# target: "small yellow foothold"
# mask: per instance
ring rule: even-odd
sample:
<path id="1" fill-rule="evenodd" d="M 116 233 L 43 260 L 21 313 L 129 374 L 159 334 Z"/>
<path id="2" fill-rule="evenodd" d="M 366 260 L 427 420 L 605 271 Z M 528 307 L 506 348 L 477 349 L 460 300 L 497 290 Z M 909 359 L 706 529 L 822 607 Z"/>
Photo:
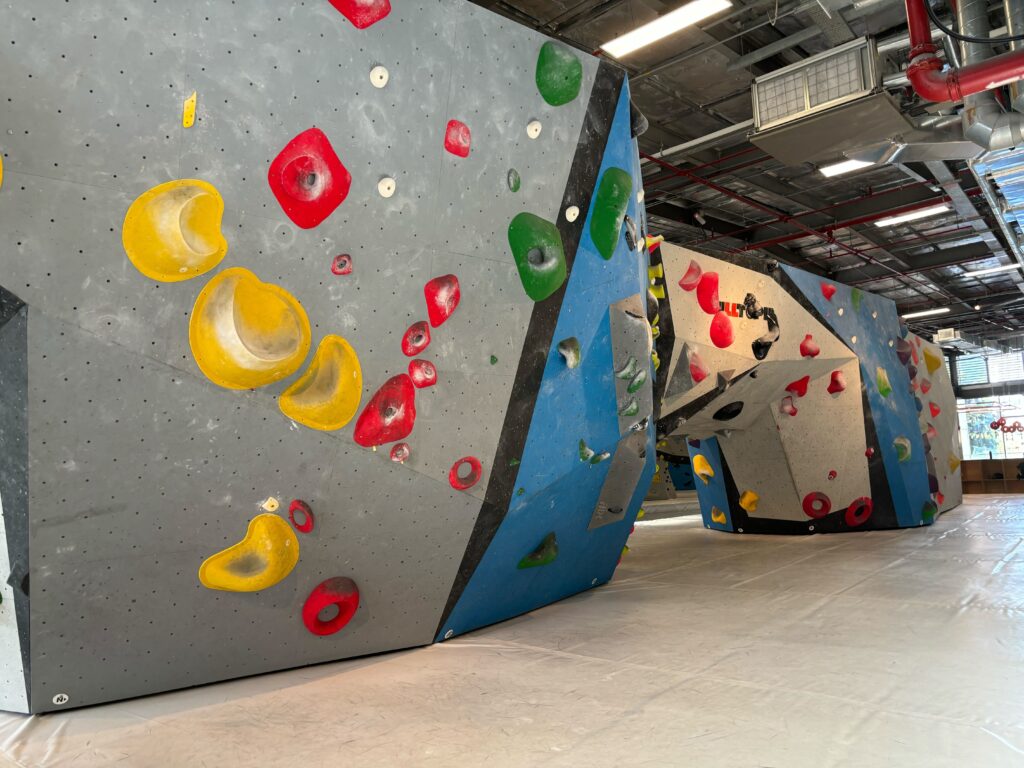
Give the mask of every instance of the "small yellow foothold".
<path id="1" fill-rule="evenodd" d="M 276 498 L 271 496 L 264 500 L 260 505 L 261 508 L 268 512 L 276 512 L 280 505 L 279 500 Z"/>
<path id="2" fill-rule="evenodd" d="M 961 464 L 961 460 L 954 455 L 950 453 L 948 460 L 948 464 L 951 472 L 956 472 Z"/>
<path id="3" fill-rule="evenodd" d="M 182 123 L 183 127 L 187 129 L 193 126 L 195 118 L 197 94 L 194 90 L 189 97 L 183 102 Z"/>
<path id="4" fill-rule="evenodd" d="M 723 525 L 727 523 L 727 518 L 724 512 L 718 508 L 713 506 L 712 508 L 711 515 L 712 522 Z"/>
<path id="5" fill-rule="evenodd" d="M 622 552 L 622 556 L 625 556 L 630 550 L 629 546 L 624 545 Z"/>
<path id="6" fill-rule="evenodd" d="M 642 519 L 645 515 L 645 510 L 641 508 L 638 513 L 636 519 Z"/>
<path id="7" fill-rule="evenodd" d="M 667 446 L 667 442 L 668 441 L 665 440 L 658 442 L 656 447 L 661 448 L 663 448 Z"/>
<path id="8" fill-rule="evenodd" d="M 657 372 L 660 366 L 660 359 L 656 352 L 652 352 L 651 356 L 654 367 Z"/>
<path id="9" fill-rule="evenodd" d="M 696 454 L 692 460 L 692 466 L 693 472 L 706 486 L 715 475 L 714 471 L 707 459 L 702 454 Z"/>
<path id="10" fill-rule="evenodd" d="M 740 496 L 739 503 L 740 506 L 749 513 L 754 513 L 757 508 L 757 504 L 759 500 L 759 495 L 752 491 L 747 490 Z"/>
<path id="11" fill-rule="evenodd" d="M 653 280 L 657 278 L 664 278 L 664 269 L 662 264 L 657 264 L 648 268 L 648 274 L 650 279 Z"/>
<path id="12" fill-rule="evenodd" d="M 649 250 L 653 245 L 655 245 L 664 241 L 664 235 L 659 235 L 655 236 L 647 235 L 646 238 L 646 243 Z"/>
<path id="13" fill-rule="evenodd" d="M 666 296 L 664 285 L 659 284 L 657 285 L 653 285 L 650 287 L 650 291 L 656 298 L 660 299 L 664 299 Z"/>
<path id="14" fill-rule="evenodd" d="M 651 328 L 652 332 L 652 339 L 658 339 L 660 336 L 660 330 L 659 326 L 655 325 Z"/>
<path id="15" fill-rule="evenodd" d="M 268 588 L 283 580 L 293 570 L 299 559 L 299 542 L 291 526 L 281 518 L 272 514 L 259 514 L 251 520 L 244 538 L 230 547 L 212 555 L 203 562 L 198 573 L 199 583 L 210 589 L 238 592 L 253 592 Z"/>

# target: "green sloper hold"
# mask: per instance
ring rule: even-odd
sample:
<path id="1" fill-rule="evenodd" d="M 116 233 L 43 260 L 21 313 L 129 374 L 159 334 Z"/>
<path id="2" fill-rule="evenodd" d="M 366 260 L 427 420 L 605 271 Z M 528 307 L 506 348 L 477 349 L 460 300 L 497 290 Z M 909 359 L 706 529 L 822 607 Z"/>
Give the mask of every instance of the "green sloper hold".
<path id="1" fill-rule="evenodd" d="M 572 51 L 565 47 L 552 42 L 546 42 L 541 48 L 538 56 L 536 70 L 536 85 L 544 100 L 552 106 L 560 106 L 571 102 L 578 96 L 582 83 L 583 69 L 580 60 Z"/>
<path id="2" fill-rule="evenodd" d="M 930 500 L 925 502 L 922 509 L 922 520 L 927 523 L 933 522 L 938 511 L 937 505 L 934 501 Z"/>
<path id="3" fill-rule="evenodd" d="M 594 202 L 590 223 L 590 231 L 591 237 L 601 256 L 606 260 L 610 260 L 619 241 L 625 214 L 632 191 L 632 178 L 626 171 L 613 167 L 605 170 L 601 178 Z"/>
<path id="4" fill-rule="evenodd" d="M 888 398 L 892 391 L 891 385 L 887 373 L 885 369 L 881 367 L 877 367 L 876 372 L 876 379 L 878 392 L 884 397 Z"/>
<path id="5" fill-rule="evenodd" d="M 859 310 L 861 306 L 862 296 L 863 295 L 861 290 L 857 288 L 853 288 L 851 291 L 851 297 L 853 305 L 855 310 Z"/>
<path id="6" fill-rule="evenodd" d="M 555 532 L 550 532 L 544 538 L 539 546 L 533 551 L 520 560 L 518 564 L 518 569 L 522 569 L 547 565 L 554 561 L 558 555 L 558 546 Z"/>
<path id="7" fill-rule="evenodd" d="M 581 358 L 581 348 L 577 337 L 569 337 L 559 342 L 557 346 L 558 351 L 565 360 L 566 364 L 569 369 L 575 369 L 579 365 Z"/>
<path id="8" fill-rule="evenodd" d="M 508 233 L 509 242 L 525 292 L 533 301 L 541 301 L 547 298 L 559 288 L 567 277 L 566 259 L 560 234 L 555 224 L 533 214 L 524 212 L 515 216 L 509 226 Z"/>
<path id="9" fill-rule="evenodd" d="M 903 463 L 910 459 L 912 450 L 910 440 L 904 436 L 898 436 L 892 441 L 896 452 L 898 462 Z"/>

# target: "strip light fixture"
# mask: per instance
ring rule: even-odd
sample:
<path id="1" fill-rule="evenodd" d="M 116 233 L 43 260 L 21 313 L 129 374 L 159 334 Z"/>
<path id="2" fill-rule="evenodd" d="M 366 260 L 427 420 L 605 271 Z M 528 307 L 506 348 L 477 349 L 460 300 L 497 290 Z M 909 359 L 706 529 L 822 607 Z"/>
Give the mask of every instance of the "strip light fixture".
<path id="1" fill-rule="evenodd" d="M 847 160 L 820 167 L 819 172 L 826 177 L 832 177 L 849 173 L 874 165 L 872 162 L 853 159 Z"/>
<path id="2" fill-rule="evenodd" d="M 919 311 L 901 315 L 902 319 L 911 319 L 943 314 L 950 312 L 950 307 L 942 307 L 933 309 Z"/>
<path id="3" fill-rule="evenodd" d="M 965 277 L 975 277 L 1021 269 L 1024 265 L 1018 264 L 1011 264 L 1002 266 L 974 271 L 966 271 L 964 274 Z"/>
<path id="4" fill-rule="evenodd" d="M 877 227 L 885 227 L 908 222 L 948 212 L 950 207 L 947 204 L 943 203 L 898 215 L 881 219 L 873 223 Z"/>
<path id="5" fill-rule="evenodd" d="M 677 9 L 621 36 L 600 46 L 604 51 L 616 58 L 620 58 L 733 6 L 730 0 L 694 0 Z"/>

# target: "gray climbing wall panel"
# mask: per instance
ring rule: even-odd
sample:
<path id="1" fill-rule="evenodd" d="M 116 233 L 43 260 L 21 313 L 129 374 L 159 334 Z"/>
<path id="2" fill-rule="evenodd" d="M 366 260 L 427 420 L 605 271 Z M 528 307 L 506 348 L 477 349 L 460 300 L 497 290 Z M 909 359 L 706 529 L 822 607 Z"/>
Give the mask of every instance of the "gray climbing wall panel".
<path id="1" fill-rule="evenodd" d="M 298 4 L 209 0 L 39 1 L 5 8 L 0 149 L 4 162 L 0 201 L 0 284 L 26 304 L 0 326 L 0 495 L 7 548 L 0 608 L 0 707 L 39 712 L 431 642 L 488 489 L 502 431 L 536 304 L 525 292 L 506 236 L 509 220 L 523 211 L 557 222 L 576 154 L 602 151 L 581 140 L 599 62 L 582 54 L 579 95 L 559 107 L 543 100 L 533 77 L 544 37 L 467 3 L 447 0 L 397 2 L 386 17 L 359 30 L 340 10 L 353 3 L 314 0 Z M 416 421 L 405 463 L 391 461 L 388 444 L 369 450 L 353 441 L 355 420 L 335 432 L 312 429 L 282 415 L 278 400 L 295 377 L 230 389 L 215 384 L 197 364 L 190 324 L 199 292 L 228 268 L 242 268 L 289 293 L 308 316 L 312 356 L 322 338 L 335 333 L 351 343 L 362 371 L 360 412 L 386 380 L 407 370 L 401 339 L 411 323 L 427 319 L 423 286 L 434 277 L 456 274 L 462 299 L 423 353 L 437 368 L 437 385 L 415 391 Z M 164 229 L 131 230 L 125 212 L 150 189 L 180 179 L 201 179 L 222 201 L 226 256 L 184 279 L 151 279 L 125 249 L 162 240 Z M 250 521 L 266 511 L 286 517 L 291 499 L 308 502 L 316 519 L 312 533 L 298 533 L 299 563 L 277 583 L 253 592 L 209 589 L 196 576 L 205 559 L 243 539 Z M 267 170 L 288 142 L 314 126 L 324 133 L 352 179 L 346 200 L 315 226 L 304 228 L 276 200 Z M 300 619 L 313 587 L 332 577 L 350 577 L 359 587 L 359 608 L 344 630 L 320 637 Z M 193 256 L 218 229 L 191 200 L 174 219 Z M 464 491 L 449 483 L 449 468 L 463 455 L 481 459 L 481 478 Z M 468 157 L 445 147 L 449 119 L 469 125 L 472 137 Z M 183 105 L 196 92 L 194 125 L 186 126 Z M 331 271 L 338 254 L 349 254 L 350 274 Z M 234 342 L 254 356 L 273 353 L 254 349 L 240 331 Z M 226 317 L 247 317 L 239 293 Z M 223 342 L 223 326 L 198 331 Z M 615 499 L 629 499 L 632 489 L 608 488 Z M 393 195 L 377 192 L 383 178 L 392 179 Z M 272 315 L 262 310 L 247 315 L 257 325 Z M 650 404 L 650 385 L 637 395 Z"/>

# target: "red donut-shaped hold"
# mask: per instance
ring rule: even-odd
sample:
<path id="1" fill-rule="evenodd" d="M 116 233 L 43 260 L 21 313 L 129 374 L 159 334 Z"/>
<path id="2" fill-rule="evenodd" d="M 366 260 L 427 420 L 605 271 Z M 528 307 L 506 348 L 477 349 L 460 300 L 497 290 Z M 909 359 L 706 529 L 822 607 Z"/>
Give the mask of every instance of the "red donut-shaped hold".
<path id="1" fill-rule="evenodd" d="M 310 506 L 307 502 L 299 499 L 294 499 L 289 506 L 289 518 L 292 524 L 299 532 L 308 533 L 312 531 L 315 525 L 314 516 Z M 295 515 L 298 511 L 302 517 L 302 522 L 297 521 Z"/>
<path id="2" fill-rule="evenodd" d="M 458 491 L 467 490 L 475 485 L 480 479 L 482 475 L 482 467 L 481 463 L 477 458 L 470 456 L 466 456 L 456 461 L 452 466 L 449 473 L 449 481 L 451 486 Z M 468 464 L 470 471 L 468 475 L 460 476 L 459 471 L 463 466 Z"/>
<path id="3" fill-rule="evenodd" d="M 359 589 L 352 579 L 344 577 L 335 577 L 325 580 L 313 589 L 303 605 L 302 618 L 306 627 L 311 633 L 321 636 L 331 635 L 339 631 L 347 625 L 357 611 L 359 604 Z M 333 618 L 326 620 L 320 618 L 320 612 L 333 605 L 338 607 L 338 612 Z"/>
<path id="4" fill-rule="evenodd" d="M 845 513 L 845 520 L 847 525 L 851 527 L 856 527 L 865 523 L 870 517 L 873 511 L 873 503 L 871 497 L 859 497 L 851 503 Z"/>
<path id="5" fill-rule="evenodd" d="M 829 498 L 826 494 L 819 492 L 811 492 L 804 497 L 802 503 L 803 510 L 809 517 L 817 519 L 826 516 L 831 510 L 831 502 Z"/>

